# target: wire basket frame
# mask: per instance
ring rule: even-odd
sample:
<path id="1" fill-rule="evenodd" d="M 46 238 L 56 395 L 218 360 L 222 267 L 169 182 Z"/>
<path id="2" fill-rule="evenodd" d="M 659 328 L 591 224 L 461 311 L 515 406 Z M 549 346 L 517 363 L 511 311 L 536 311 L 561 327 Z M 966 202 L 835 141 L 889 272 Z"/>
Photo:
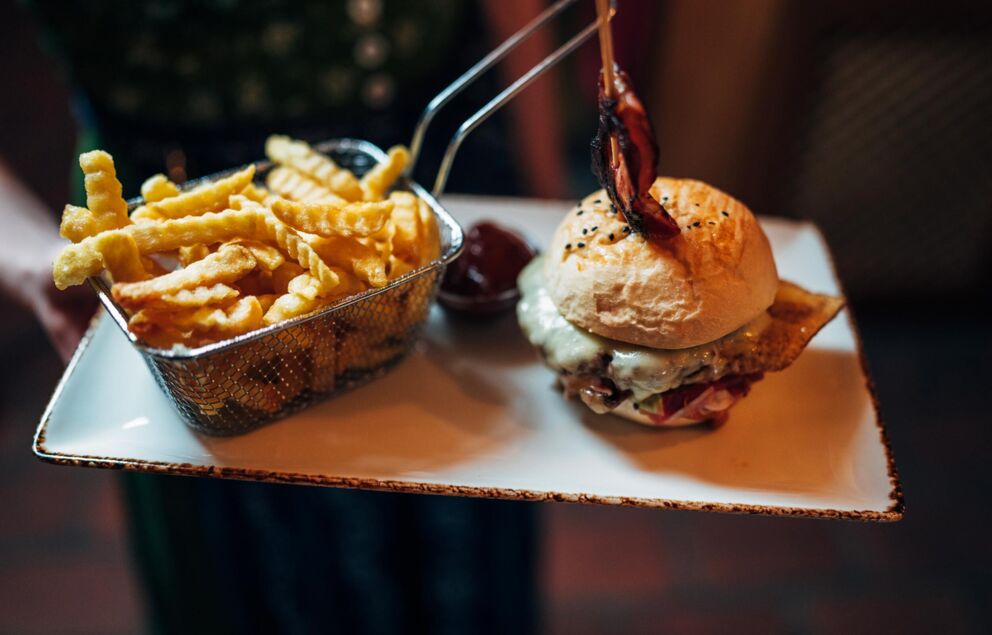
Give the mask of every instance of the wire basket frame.
<path id="1" fill-rule="evenodd" d="M 127 328 L 129 314 L 112 299 L 106 280 L 97 277 L 90 280 L 105 308 L 139 353 L 185 423 L 207 435 L 242 434 L 383 375 L 410 351 L 430 310 L 444 267 L 461 252 L 463 236 L 460 226 L 428 192 L 405 176 L 393 189 L 413 192 L 429 205 L 437 222 L 441 244 L 439 257 L 381 287 L 348 297 L 311 313 L 243 335 L 196 348 L 157 349 L 141 343 Z M 387 157 L 382 150 L 370 142 L 344 139 L 317 144 L 313 147 L 359 175 Z M 263 180 L 271 166 L 270 162 L 256 162 L 256 178 Z M 183 185 L 185 190 L 203 181 L 223 177 L 225 172 Z M 128 202 L 131 210 L 142 202 L 140 198 Z"/>

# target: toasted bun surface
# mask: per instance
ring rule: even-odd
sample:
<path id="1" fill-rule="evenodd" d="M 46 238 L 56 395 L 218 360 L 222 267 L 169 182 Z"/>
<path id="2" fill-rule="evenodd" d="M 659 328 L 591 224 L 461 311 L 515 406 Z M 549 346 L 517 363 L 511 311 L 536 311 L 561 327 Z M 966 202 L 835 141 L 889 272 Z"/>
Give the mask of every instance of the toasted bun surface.
<path id="1" fill-rule="evenodd" d="M 773 303 L 779 280 L 768 240 L 748 208 L 727 194 L 698 180 L 658 178 L 651 191 L 680 225 L 681 234 L 659 246 L 630 231 L 621 212 L 613 212 L 608 198 L 603 190 L 589 196 L 566 216 L 552 239 L 545 262 L 545 277 L 551 297 L 564 318 L 601 336 L 654 348 L 679 349 L 706 343 L 725 336 L 758 316 Z"/>

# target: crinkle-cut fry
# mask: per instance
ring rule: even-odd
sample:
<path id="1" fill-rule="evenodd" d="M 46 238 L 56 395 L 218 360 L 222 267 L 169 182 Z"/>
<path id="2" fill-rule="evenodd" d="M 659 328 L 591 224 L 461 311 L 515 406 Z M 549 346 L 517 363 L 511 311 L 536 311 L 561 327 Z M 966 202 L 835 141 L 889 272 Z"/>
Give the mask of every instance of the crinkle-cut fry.
<path id="1" fill-rule="evenodd" d="M 122 196 L 122 186 L 116 177 L 116 173 L 112 157 L 104 151 L 96 150 L 79 155 L 79 163 L 84 175 L 84 183 L 87 200 L 87 207 L 65 206 L 59 234 L 75 243 L 106 230 L 123 227 L 130 223 L 127 212 L 127 205 Z"/>
<path id="2" fill-rule="evenodd" d="M 266 178 L 267 187 L 277 195 L 292 200 L 306 202 L 323 202 L 345 204 L 347 200 L 339 196 L 323 185 L 287 167 L 276 167 L 269 172 Z"/>
<path id="3" fill-rule="evenodd" d="M 195 262 L 203 259 L 211 253 L 210 246 L 201 243 L 199 244 L 178 247 L 177 258 L 181 266 L 186 267 Z"/>
<path id="4" fill-rule="evenodd" d="M 269 137 L 266 143 L 265 152 L 269 159 L 283 166 L 289 167 L 324 185 L 334 193 L 348 200 L 353 201 L 362 199 L 362 189 L 358 180 L 349 170 L 340 167 L 328 157 L 313 150 L 307 143 L 284 136 L 275 135 Z"/>
<path id="5" fill-rule="evenodd" d="M 241 192 L 240 194 L 251 200 L 262 204 L 272 194 L 266 188 L 252 182 L 247 185 Z"/>
<path id="6" fill-rule="evenodd" d="M 144 344 L 151 347 L 161 349 L 169 349 L 176 345 L 195 346 L 205 342 L 203 337 L 196 336 L 191 332 L 181 330 L 173 327 L 146 322 L 140 322 L 133 325 L 129 324 L 129 329 Z"/>
<path id="7" fill-rule="evenodd" d="M 263 316 L 263 324 L 269 325 L 291 319 L 308 313 L 329 302 L 327 299 L 317 296 L 310 298 L 293 293 L 288 293 L 280 296 L 275 300 Z"/>
<path id="8" fill-rule="evenodd" d="M 281 266 L 285 261 L 285 257 L 281 251 L 275 247 L 257 240 L 247 239 L 238 239 L 229 244 L 241 245 L 250 251 L 255 258 L 259 267 L 271 272 Z"/>
<path id="9" fill-rule="evenodd" d="M 320 296 L 320 284 L 314 277 L 308 274 L 303 274 L 292 279 L 287 286 L 288 293 L 298 295 L 307 299 L 312 300 Z"/>
<path id="10" fill-rule="evenodd" d="M 364 237 L 379 231 L 389 218 L 394 205 L 391 201 L 346 203 L 342 205 L 334 203 L 309 203 L 278 199 L 272 202 L 271 210 L 282 222 L 298 230 L 327 237 L 339 235 Z"/>
<path id="11" fill-rule="evenodd" d="M 345 271 L 336 269 L 342 281 L 331 296 L 319 295 L 323 292 L 322 285 L 309 273 L 303 273 L 289 281 L 287 292 L 277 298 L 266 312 L 263 321 L 268 325 L 301 316 L 342 297 L 362 291 L 363 287 L 362 283 Z"/>
<path id="12" fill-rule="evenodd" d="M 60 227 L 60 235 L 65 238 L 77 243 L 89 236 L 96 234 L 100 232 L 96 219 L 90 210 L 84 207 L 67 204 L 63 210 Z"/>
<path id="13" fill-rule="evenodd" d="M 194 287 L 190 289 L 185 289 L 155 297 L 142 304 L 142 308 L 158 310 L 166 310 L 196 308 L 212 305 L 221 305 L 234 300 L 240 295 L 237 289 L 221 283 L 211 285 Z"/>
<path id="14" fill-rule="evenodd" d="M 141 195 L 145 203 L 153 203 L 179 195 L 180 191 L 177 185 L 166 177 L 165 175 L 160 173 L 146 179 L 141 186 Z"/>
<path id="15" fill-rule="evenodd" d="M 329 265 L 341 267 L 354 273 L 358 278 L 367 282 L 374 287 L 383 287 L 387 282 L 385 262 L 374 248 L 364 245 L 356 239 L 343 236 L 323 237 L 316 236 L 307 240 L 322 259 Z"/>
<path id="16" fill-rule="evenodd" d="M 219 212 L 213 212 L 200 215 L 167 220 L 160 223 L 133 225 L 118 231 L 132 235 L 142 253 L 150 253 L 176 250 L 180 247 L 201 244 L 210 244 L 243 237 L 256 237 L 259 226 L 259 209 L 245 209 L 237 210 L 230 209 Z"/>
<path id="17" fill-rule="evenodd" d="M 255 165 L 250 165 L 235 173 L 213 182 L 203 184 L 176 196 L 153 202 L 146 203 L 150 210 L 166 217 L 173 219 L 223 210 L 227 206 L 229 197 L 234 194 L 240 193 L 253 179 L 255 172 Z"/>
<path id="18" fill-rule="evenodd" d="M 256 296 L 262 308 L 263 314 L 269 310 L 269 309 L 274 303 L 282 294 L 278 293 L 271 293 L 267 294 L 260 294 Z"/>
<path id="19" fill-rule="evenodd" d="M 283 294 L 287 292 L 289 283 L 292 279 L 306 272 L 298 263 L 287 261 L 272 272 L 272 285 L 274 293 Z"/>
<path id="20" fill-rule="evenodd" d="M 207 335 L 214 339 L 222 339 L 246 333 L 261 326 L 263 313 L 260 304 L 255 296 L 246 296 L 226 307 L 216 307 L 208 306 L 199 308 L 174 311 L 161 311 L 144 309 L 134 314 L 129 321 L 129 328 L 139 337 L 147 325 L 173 328 L 181 331 Z"/>
<path id="21" fill-rule="evenodd" d="M 266 210 L 258 213 L 260 220 L 260 231 L 264 233 L 267 239 L 274 241 L 286 254 L 297 261 L 302 267 L 310 272 L 321 283 L 321 295 L 327 296 L 333 293 L 342 281 L 340 276 L 326 264 L 307 242 L 294 230 L 283 223 Z"/>
<path id="22" fill-rule="evenodd" d="M 139 255 L 176 250 L 180 247 L 203 243 L 213 243 L 245 236 L 254 236 L 259 230 L 259 210 L 247 210 L 229 210 L 154 223 L 131 224 L 124 228 L 106 231 L 64 248 L 53 265 L 53 276 L 59 289 L 82 283 L 88 277 L 96 275 L 105 268 L 106 250 L 113 248 L 124 249 L 120 245 L 135 244 Z M 128 281 L 145 279 L 144 271 L 139 277 L 135 265 L 141 267 L 137 255 L 132 263 L 117 251 L 113 260 L 118 272 L 110 271 L 115 281 Z"/>
<path id="23" fill-rule="evenodd" d="M 392 192 L 390 198 L 394 203 L 394 209 L 391 218 L 392 223 L 395 227 L 395 233 L 392 238 L 392 250 L 395 255 L 413 264 L 419 261 L 419 242 L 422 231 L 421 215 L 419 209 L 419 200 L 414 194 L 407 192 Z"/>
<path id="24" fill-rule="evenodd" d="M 145 205 L 142 205 L 135 208 L 131 213 L 130 217 L 131 221 L 137 223 L 160 222 L 168 218 L 154 211 L 153 211 Z"/>
<path id="25" fill-rule="evenodd" d="M 142 264 L 140 252 L 134 238 L 122 230 L 110 230 L 85 239 L 79 243 L 66 246 L 58 256 L 53 264 L 53 279 L 57 288 L 62 290 L 68 287 L 81 284 L 89 277 L 94 276 L 106 269 L 114 281 L 125 282 L 144 280 L 148 276 Z"/>
<path id="26" fill-rule="evenodd" d="M 415 268 L 410 264 L 394 256 L 389 256 L 389 279 L 391 280 L 399 277 L 413 270 Z"/>
<path id="27" fill-rule="evenodd" d="M 256 259 L 248 248 L 235 244 L 225 244 L 218 251 L 184 268 L 141 282 L 115 284 L 112 289 L 112 294 L 116 302 L 130 310 L 135 310 L 157 297 L 182 290 L 222 283 L 232 283 L 256 267 Z"/>
<path id="28" fill-rule="evenodd" d="M 365 201 L 378 201 L 383 199 L 387 190 L 391 187 L 409 163 L 410 157 L 409 151 L 404 146 L 393 146 L 388 152 L 388 157 L 387 161 L 379 163 L 363 176 L 360 183 Z"/>
<path id="29" fill-rule="evenodd" d="M 422 231 L 420 245 L 420 259 L 418 266 L 423 265 L 439 257 L 441 248 L 440 241 L 440 232 L 434 212 L 426 201 L 418 197 L 418 209 L 420 216 L 420 227 Z"/>

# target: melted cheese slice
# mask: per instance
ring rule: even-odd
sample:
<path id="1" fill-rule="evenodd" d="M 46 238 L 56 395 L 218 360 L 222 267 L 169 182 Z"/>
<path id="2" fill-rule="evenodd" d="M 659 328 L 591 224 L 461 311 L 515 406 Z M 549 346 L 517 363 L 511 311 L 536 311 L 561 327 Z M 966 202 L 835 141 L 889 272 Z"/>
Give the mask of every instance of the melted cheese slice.
<path id="1" fill-rule="evenodd" d="M 631 390 L 635 400 L 639 401 L 685 384 L 713 381 L 725 375 L 777 371 L 790 365 L 819 330 L 834 317 L 843 305 L 843 299 L 809 292 L 791 283 L 781 282 L 774 304 L 761 316 L 724 337 L 692 348 L 672 350 L 646 348 L 598 336 L 567 321 L 558 311 L 544 285 L 542 258 L 535 258 L 522 272 L 519 281 L 522 296 L 517 308 L 518 322 L 531 344 L 540 350 L 547 364 L 556 370 L 570 374 L 608 377 L 622 390 Z"/>

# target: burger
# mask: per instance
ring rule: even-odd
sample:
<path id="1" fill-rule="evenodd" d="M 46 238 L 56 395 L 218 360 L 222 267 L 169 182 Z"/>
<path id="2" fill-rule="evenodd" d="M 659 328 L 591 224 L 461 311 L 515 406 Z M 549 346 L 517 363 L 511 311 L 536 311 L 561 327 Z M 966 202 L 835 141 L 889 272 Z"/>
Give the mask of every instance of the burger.
<path id="1" fill-rule="evenodd" d="M 590 195 L 570 211 L 558 227 L 546 252 L 527 266 L 520 275 L 521 299 L 517 307 L 518 321 L 526 337 L 556 374 L 565 397 L 577 398 L 596 413 L 611 413 L 650 426 L 684 426 L 703 422 L 724 423 L 730 410 L 765 373 L 782 370 L 796 359 L 814 335 L 838 313 L 844 303 L 841 299 L 811 292 L 779 279 L 769 242 L 750 209 L 729 195 L 698 180 L 659 178 L 633 197 L 656 202 L 670 228 L 660 240 L 635 222 L 643 218 L 615 204 L 627 200 L 607 181 L 607 188 Z"/>

